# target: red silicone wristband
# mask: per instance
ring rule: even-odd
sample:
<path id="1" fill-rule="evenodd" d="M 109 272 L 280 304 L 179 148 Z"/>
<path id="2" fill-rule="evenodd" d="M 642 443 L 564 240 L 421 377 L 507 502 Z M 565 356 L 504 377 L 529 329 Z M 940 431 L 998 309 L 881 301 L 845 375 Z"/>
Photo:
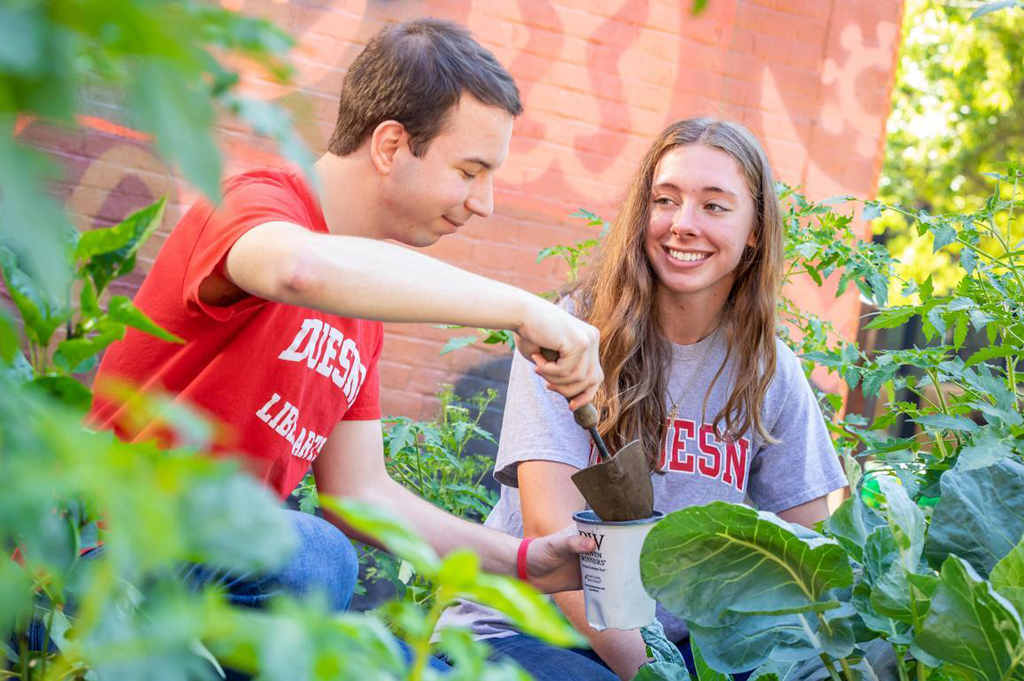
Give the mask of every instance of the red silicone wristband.
<path id="1" fill-rule="evenodd" d="M 516 565 L 517 569 L 517 575 L 520 580 L 525 582 L 529 582 L 529 576 L 527 570 L 527 556 L 529 544 L 533 541 L 533 538 L 523 538 L 519 546 L 517 556 L 517 561 Z"/>

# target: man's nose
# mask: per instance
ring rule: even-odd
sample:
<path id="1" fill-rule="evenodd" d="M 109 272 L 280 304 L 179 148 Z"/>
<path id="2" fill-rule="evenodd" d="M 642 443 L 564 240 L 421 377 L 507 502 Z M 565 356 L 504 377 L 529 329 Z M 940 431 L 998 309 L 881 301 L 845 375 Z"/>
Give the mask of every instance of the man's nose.
<path id="1" fill-rule="evenodd" d="M 493 212 L 493 180 L 488 176 L 487 178 L 476 184 L 468 197 L 466 201 L 466 208 L 476 215 L 482 217 L 489 217 Z"/>

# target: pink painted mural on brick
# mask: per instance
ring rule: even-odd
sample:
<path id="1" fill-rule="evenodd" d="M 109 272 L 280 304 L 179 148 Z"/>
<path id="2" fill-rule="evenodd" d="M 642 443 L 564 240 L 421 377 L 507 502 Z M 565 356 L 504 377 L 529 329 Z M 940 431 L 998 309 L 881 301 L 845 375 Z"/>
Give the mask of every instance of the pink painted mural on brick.
<path id="1" fill-rule="evenodd" d="M 252 73 L 245 83 L 249 96 L 286 101 L 302 114 L 300 128 L 315 153 L 322 152 L 333 124 L 337 94 L 346 68 L 368 39 L 386 23 L 425 14 L 450 18 L 465 24 L 511 70 L 522 92 L 526 112 L 516 123 L 510 157 L 497 176 L 495 216 L 475 222 L 427 251 L 462 267 L 540 292 L 560 285 L 565 273 L 555 260 L 535 263 L 538 249 L 595 235 L 568 215 L 582 206 L 610 218 L 627 181 L 650 140 L 674 119 L 707 114 L 742 121 L 762 139 L 779 177 L 815 198 L 843 194 L 872 198 L 879 173 L 902 15 L 902 0 L 845 3 L 834 0 L 712 0 L 697 18 L 682 0 L 406 0 L 222 0 L 229 8 L 273 19 L 297 39 L 295 87 L 285 90 Z M 97 103 L 95 112 L 74 135 L 28 121 L 20 134 L 59 156 L 67 170 L 63 190 L 80 229 L 111 222 L 165 194 L 170 204 L 163 230 L 141 255 L 143 272 L 166 234 L 196 194 L 167 167 L 144 138 L 123 125 L 121 113 Z M 435 387 L 494 359 L 496 350 L 473 348 L 439 358 L 438 353 L 451 331 L 400 324 L 388 329 L 382 375 L 384 412 L 423 416 L 431 411 Z M 276 161 L 272 145 L 227 120 L 219 131 L 228 173 Z M 859 303 L 852 293 L 836 304 L 829 293 L 808 284 L 791 292 L 803 305 L 827 315 L 846 336 L 856 332 Z M 478 378 L 481 385 L 501 381 L 485 371 Z M 138 285 L 138 277 L 125 283 L 128 290 Z"/>

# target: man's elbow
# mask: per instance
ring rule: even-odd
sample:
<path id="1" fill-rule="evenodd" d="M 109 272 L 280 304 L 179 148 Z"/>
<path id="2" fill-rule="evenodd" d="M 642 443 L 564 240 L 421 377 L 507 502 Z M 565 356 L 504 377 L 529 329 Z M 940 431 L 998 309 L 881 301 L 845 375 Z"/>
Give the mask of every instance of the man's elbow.
<path id="1" fill-rule="evenodd" d="M 302 230 L 273 224 L 256 228 L 238 240 L 229 252 L 226 263 L 226 275 L 231 282 L 248 293 L 261 298 L 292 304 L 301 304 L 315 297 L 315 292 L 321 288 L 326 266 L 317 243 Z"/>

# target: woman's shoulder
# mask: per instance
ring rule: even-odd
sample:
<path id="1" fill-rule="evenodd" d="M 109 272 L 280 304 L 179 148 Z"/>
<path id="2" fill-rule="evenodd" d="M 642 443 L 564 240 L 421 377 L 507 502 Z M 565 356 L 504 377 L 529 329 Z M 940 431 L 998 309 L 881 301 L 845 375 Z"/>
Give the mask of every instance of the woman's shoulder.
<path id="1" fill-rule="evenodd" d="M 792 389 L 795 385 L 799 386 L 806 382 L 803 367 L 799 358 L 786 342 L 777 336 L 775 340 L 776 358 L 775 375 L 771 387 L 777 387 L 787 392 Z"/>

